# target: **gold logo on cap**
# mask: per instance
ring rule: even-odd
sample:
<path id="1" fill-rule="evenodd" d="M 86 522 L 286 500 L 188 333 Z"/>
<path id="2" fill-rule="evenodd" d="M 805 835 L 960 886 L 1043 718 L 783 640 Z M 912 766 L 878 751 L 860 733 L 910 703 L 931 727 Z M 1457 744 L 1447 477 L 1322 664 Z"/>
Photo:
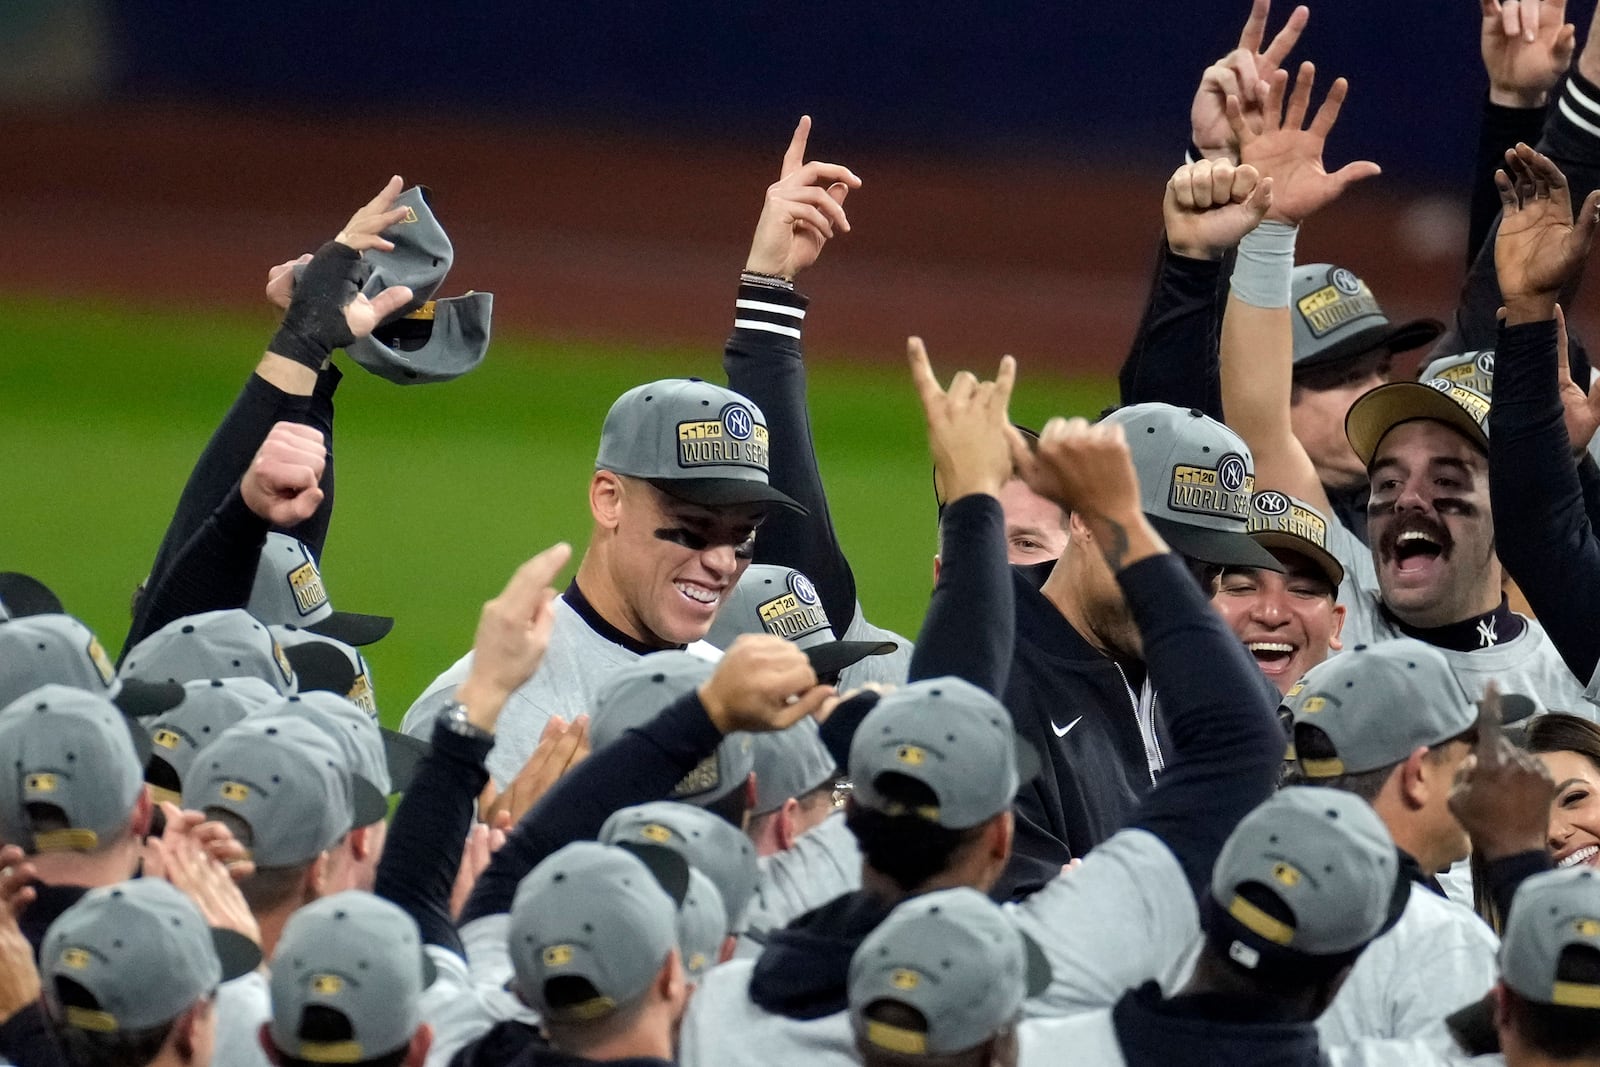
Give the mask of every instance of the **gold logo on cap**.
<path id="1" fill-rule="evenodd" d="M 570 964 L 574 956 L 573 946 L 566 944 L 547 947 L 542 954 L 542 959 L 545 966 L 550 967 L 560 967 Z"/>
<path id="2" fill-rule="evenodd" d="M 1289 864 L 1280 862 L 1274 865 L 1272 875 L 1275 881 L 1287 888 L 1292 888 L 1299 884 L 1302 879 L 1302 875 L 1300 871 Z"/>
<path id="3" fill-rule="evenodd" d="M 273 657 L 281 673 L 284 683 L 288 684 L 294 680 L 294 675 L 292 667 L 280 643 L 273 639 L 272 644 Z"/>
<path id="4" fill-rule="evenodd" d="M 896 752 L 896 758 L 898 762 L 912 766 L 919 766 L 925 763 L 927 755 L 925 750 L 917 746 L 908 744 L 899 746 Z"/>
<path id="5" fill-rule="evenodd" d="M 1574 921 L 1573 928 L 1581 937 L 1593 937 L 1600 936 L 1600 921 L 1593 918 L 1581 918 Z"/>
<path id="6" fill-rule="evenodd" d="M 1298 696 L 1305 689 L 1305 682 L 1302 680 L 1296 682 L 1285 695 L 1286 699 Z"/>
<path id="7" fill-rule="evenodd" d="M 791 640 L 828 627 L 828 621 L 819 606 L 807 606 L 794 592 L 788 592 L 760 605 L 758 610 L 763 627 L 768 633 Z"/>
<path id="8" fill-rule="evenodd" d="M 653 842 L 660 843 L 668 842 L 673 835 L 671 830 L 659 823 L 651 823 L 642 827 L 639 832 L 640 836 Z"/>
<path id="9" fill-rule="evenodd" d="M 399 222 L 402 224 L 416 224 L 419 220 L 418 216 L 414 208 L 408 205 L 405 209 L 405 217 Z"/>
<path id="10" fill-rule="evenodd" d="M 220 786 L 220 794 L 223 799 L 235 802 L 243 802 L 249 797 L 251 790 L 249 786 L 235 781 L 227 781 Z"/>
<path id="11" fill-rule="evenodd" d="M 696 952 L 691 955 L 686 964 L 686 969 L 693 973 L 697 973 L 704 969 L 707 959 L 703 953 Z"/>
<path id="12" fill-rule="evenodd" d="M 152 742 L 157 745 L 169 749 L 176 749 L 182 740 L 179 734 L 168 728 L 159 728 L 152 734 Z"/>
<path id="13" fill-rule="evenodd" d="M 1301 712 L 1307 714 L 1313 714 L 1322 711 L 1327 705 L 1327 701 L 1325 697 L 1319 696 L 1314 696 L 1307 699 L 1301 707 Z"/>
<path id="14" fill-rule="evenodd" d="M 315 994 L 323 996 L 336 996 L 344 989 L 345 983 L 341 976 L 331 974 L 315 974 L 310 977 L 310 989 Z"/>
<path id="15" fill-rule="evenodd" d="M 348 700 L 370 713 L 376 714 L 375 699 L 371 685 L 367 675 L 363 673 L 356 676 L 346 696 Z"/>
<path id="16" fill-rule="evenodd" d="M 309 560 L 291 572 L 288 577 L 296 602 L 297 610 L 303 615 L 309 614 L 326 604 L 328 600 L 323 581 L 315 563 Z"/>
<path id="17" fill-rule="evenodd" d="M 920 983 L 920 975 L 914 971 L 902 968 L 894 971 L 890 977 L 890 983 L 894 988 L 905 991 L 914 990 Z"/>
<path id="18" fill-rule="evenodd" d="M 109 686 L 113 681 L 115 674 L 114 667 L 99 641 L 91 636 L 86 652 L 101 676 L 104 683 Z"/>
<path id="19" fill-rule="evenodd" d="M 90 961 L 90 955 L 86 950 L 76 947 L 70 947 L 63 950 L 60 956 L 60 964 L 64 967 L 75 970 L 81 970 L 87 967 Z"/>
<path id="20" fill-rule="evenodd" d="M 26 776 L 25 783 L 25 791 L 32 793 L 48 793 L 56 791 L 58 784 L 58 779 L 56 775 L 51 773 L 34 773 Z"/>

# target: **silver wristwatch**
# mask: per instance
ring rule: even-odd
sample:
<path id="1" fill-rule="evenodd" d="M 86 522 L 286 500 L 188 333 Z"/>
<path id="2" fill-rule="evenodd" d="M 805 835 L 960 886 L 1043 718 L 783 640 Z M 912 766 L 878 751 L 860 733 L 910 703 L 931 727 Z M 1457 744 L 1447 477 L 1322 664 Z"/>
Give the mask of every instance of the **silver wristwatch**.
<path id="1" fill-rule="evenodd" d="M 471 722 L 466 705 L 458 701 L 453 701 L 440 712 L 439 721 L 447 730 L 465 738 L 482 741 L 493 741 L 494 734 Z"/>

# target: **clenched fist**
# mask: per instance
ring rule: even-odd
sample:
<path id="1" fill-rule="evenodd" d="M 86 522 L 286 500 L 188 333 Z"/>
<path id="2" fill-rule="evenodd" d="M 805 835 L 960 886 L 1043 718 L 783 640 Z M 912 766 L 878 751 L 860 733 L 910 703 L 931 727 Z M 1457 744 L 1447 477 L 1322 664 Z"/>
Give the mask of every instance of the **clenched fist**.
<path id="1" fill-rule="evenodd" d="M 782 730 L 820 709 L 835 692 L 832 686 L 820 685 L 806 655 L 795 643 L 767 634 L 745 634 L 733 641 L 712 675 L 699 689 L 699 697 L 713 724 L 724 734 L 740 731 L 765 732 Z"/>
<path id="2" fill-rule="evenodd" d="M 299 423 L 281 421 L 272 427 L 241 481 L 240 490 L 245 504 L 252 512 L 280 528 L 289 528 L 312 517 L 323 499 L 319 484 L 326 465 L 327 456 L 322 431 Z"/>

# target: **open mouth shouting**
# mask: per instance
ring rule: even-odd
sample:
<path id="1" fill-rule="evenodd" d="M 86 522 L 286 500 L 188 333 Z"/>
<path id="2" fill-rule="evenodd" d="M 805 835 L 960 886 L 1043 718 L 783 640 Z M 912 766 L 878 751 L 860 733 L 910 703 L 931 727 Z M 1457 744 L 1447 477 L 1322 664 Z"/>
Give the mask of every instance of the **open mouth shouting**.
<path id="1" fill-rule="evenodd" d="M 1278 677 L 1289 669 L 1299 649 L 1295 644 L 1280 640 L 1246 641 L 1246 646 L 1264 673 L 1270 677 Z"/>
<path id="2" fill-rule="evenodd" d="M 1404 580 L 1423 582 L 1435 578 L 1442 564 L 1449 560 L 1454 544 L 1448 529 L 1441 523 L 1423 515 L 1411 515 L 1398 520 L 1380 542 L 1380 552 L 1383 563 Z"/>

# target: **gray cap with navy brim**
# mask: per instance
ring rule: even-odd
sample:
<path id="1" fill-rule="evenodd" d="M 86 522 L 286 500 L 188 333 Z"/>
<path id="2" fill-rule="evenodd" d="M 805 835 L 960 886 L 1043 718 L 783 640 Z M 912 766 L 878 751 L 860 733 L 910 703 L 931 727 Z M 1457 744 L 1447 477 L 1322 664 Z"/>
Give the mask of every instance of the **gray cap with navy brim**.
<path id="1" fill-rule="evenodd" d="M 594 1022 L 640 1000 L 678 944 L 677 912 L 688 883 L 688 866 L 681 856 L 665 848 L 625 848 L 586 841 L 569 844 L 540 862 L 518 885 L 509 919 L 509 944 L 518 992 L 544 1019 L 569 1023 Z M 592 995 L 584 999 L 554 1004 L 546 997 L 552 980 L 583 979 Z"/>
<path id="2" fill-rule="evenodd" d="M 436 976 L 436 967 L 424 950 L 417 925 L 405 911 L 389 901 L 359 890 L 349 890 L 319 899 L 296 910 L 286 924 L 272 958 L 270 982 L 272 1017 L 269 1028 L 272 1043 L 281 1053 L 301 1061 L 319 1063 L 358 1063 L 377 1059 L 408 1045 L 421 1023 L 420 998 Z M 324 1026 L 330 1013 L 342 1021 L 337 1035 Z M 307 1027 L 309 1012 L 323 1017 L 315 1028 Z"/>
<path id="3" fill-rule="evenodd" d="M 1307 961 L 1318 958 L 1344 959 L 1359 950 L 1390 925 L 1404 908 L 1407 884 L 1400 871 L 1398 852 L 1386 827 L 1366 801 L 1349 792 L 1312 786 L 1289 786 L 1271 796 L 1243 819 L 1226 841 L 1212 872 L 1208 936 L 1224 942 L 1227 956 L 1244 969 L 1257 970 L 1265 958 Z"/>
<path id="4" fill-rule="evenodd" d="M 589 738 L 596 752 L 620 737 L 626 730 L 647 724 L 672 703 L 698 689 L 713 674 L 715 664 L 685 651 L 669 650 L 650 654 L 609 674 L 597 690 L 590 713 Z M 673 790 L 670 798 L 700 805 L 712 804 L 745 783 L 753 767 L 750 734 L 737 732 L 725 735 L 715 751 L 688 773 Z"/>
<path id="5" fill-rule="evenodd" d="M 756 800 L 752 814 L 761 815 L 778 810 L 791 798 L 798 798 L 833 782 L 838 770 L 834 758 L 823 743 L 815 720 L 808 716 L 800 719 L 788 729 L 750 734 L 756 778 Z"/>
<path id="6" fill-rule="evenodd" d="M 164 879 L 141 878 L 92 889 L 59 915 L 49 927 L 39 950 L 43 995 L 55 1019 L 67 1027 L 101 1034 L 146 1031 L 170 1022 L 200 1000 L 211 995 L 221 983 L 251 972 L 260 962 L 260 952 L 251 940 L 233 931 L 211 928 L 190 898 Z M 90 997 L 90 1003 L 63 1003 L 59 981 L 69 981 Z"/>
<path id="7" fill-rule="evenodd" d="M 1472 731 L 1478 711 L 1443 654 L 1432 646 L 1412 638 L 1399 638 L 1358 646 L 1313 667 L 1285 694 L 1284 705 L 1292 715 L 1298 766 L 1307 779 L 1316 780 L 1374 771 L 1403 762 L 1418 748 L 1440 745 Z M 1307 757 L 1304 733 L 1317 730 L 1333 751 Z"/>
<path id="8" fill-rule="evenodd" d="M 950 829 L 968 829 L 1010 808 L 1019 789 L 1039 774 L 1039 756 L 1015 732 L 1009 712 L 992 695 L 957 677 L 942 677 L 913 683 L 884 695 L 862 721 L 853 738 L 848 760 L 855 804 L 890 815 L 911 815 Z M 880 795 L 876 783 L 881 775 L 892 773 L 908 777 L 929 788 L 938 802 L 930 807 L 907 808 Z"/>
<path id="9" fill-rule="evenodd" d="M 789 640 L 804 650 L 818 677 L 833 677 L 847 667 L 867 657 L 892 653 L 899 647 L 892 641 L 838 641 L 812 582 L 802 572 L 790 567 L 768 564 L 751 564 L 722 602 L 705 640 L 715 647 L 726 650 L 738 636 L 747 633 L 766 633 Z"/>
<path id="10" fill-rule="evenodd" d="M 388 813 L 387 796 L 395 791 L 387 764 L 384 741 L 377 723 L 361 709 L 349 701 L 330 692 L 314 691 L 283 698 L 262 712 L 263 716 L 304 717 L 338 745 L 352 776 L 352 798 L 355 826 L 367 826 L 386 818 Z"/>
<path id="11" fill-rule="evenodd" d="M 1592 981 L 1592 969 L 1581 976 L 1563 973 L 1563 956 L 1571 949 L 1579 949 L 1591 956 L 1600 952 L 1600 872 L 1582 866 L 1538 873 L 1525 880 L 1515 892 L 1499 955 L 1502 981 L 1520 996 L 1539 1004 L 1600 1011 L 1600 985 Z"/>
<path id="12" fill-rule="evenodd" d="M 287 655 L 293 657 L 298 654 L 295 650 L 301 646 L 324 646 L 341 656 L 348 666 L 350 678 L 349 686 L 342 692 L 335 686 L 322 686 L 329 691 L 335 692 L 361 707 L 374 717 L 380 717 L 375 692 L 375 683 L 370 665 L 358 647 L 329 636 L 292 625 L 269 625 L 268 629 L 284 648 Z M 325 681 L 333 681 L 333 671 L 321 671 Z M 340 672 L 339 679 L 343 680 L 344 672 Z"/>
<path id="13" fill-rule="evenodd" d="M 307 545 L 286 534 L 269 533 L 259 556 L 255 578 L 246 611 L 269 626 L 291 625 L 353 645 L 371 644 L 389 633 L 395 623 L 391 617 L 336 611 L 332 606 L 317 562 Z"/>
<path id="14" fill-rule="evenodd" d="M 355 361 L 374 374 L 401 385 L 422 384 L 453 380 L 475 369 L 485 358 L 491 339 L 492 293 L 472 291 L 456 297 L 431 299 L 414 310 L 375 329 L 370 336 L 353 341 L 345 350 Z"/>
<path id="15" fill-rule="evenodd" d="M 19 617 L 0 624 L 0 707 L 44 684 L 68 685 L 105 695 L 109 692 L 115 677 L 113 665 L 93 632 L 79 620 L 64 614 L 40 614 Z"/>
<path id="16" fill-rule="evenodd" d="M 1040 948 L 1020 932 L 995 903 L 973 888 L 960 887 L 919 895 L 901 903 L 858 947 L 849 966 L 848 994 L 851 1023 L 861 1043 L 904 1056 L 945 1056 L 973 1049 L 1019 1019 L 1024 1000 L 1043 991 L 1050 983 L 1050 968 Z M 889 1001 L 915 1010 L 926 1022 L 926 1029 L 916 1029 L 873 1018 L 874 1005 Z"/>
<path id="17" fill-rule="evenodd" d="M 1105 417 L 1103 424 L 1122 425 L 1139 484 L 1142 509 L 1154 528 L 1176 553 L 1211 564 L 1283 570 L 1273 555 L 1247 535 L 1254 481 L 1253 455 L 1242 439 L 1229 428 L 1199 411 L 1158 403 L 1144 403 L 1116 409 Z"/>
<path id="18" fill-rule="evenodd" d="M 182 683 L 215 678 L 256 677 L 268 682 L 281 694 L 295 693 L 297 683 L 292 663 L 265 626 L 242 609 L 222 609 L 177 618 L 143 639 L 127 651 L 119 672 L 121 678 L 145 681 Z"/>
<path id="19" fill-rule="evenodd" d="M 677 929 L 679 948 L 685 970 L 691 981 L 698 981 L 708 970 L 719 962 L 720 951 L 729 933 L 726 909 L 719 891 L 709 877 L 691 866 L 688 872 L 688 888 L 678 910 Z"/>
<path id="20" fill-rule="evenodd" d="M 0 840 L 17 844 L 30 854 L 69 851 L 89 852 L 107 844 L 127 830 L 143 785 L 143 771 L 149 752 L 149 737 L 105 697 L 64 685 L 46 685 L 20 697 L 0 711 Z M 58 812 L 61 824 L 36 832 L 29 809 L 38 804 Z"/>
<path id="21" fill-rule="evenodd" d="M 0 572 L 0 621 L 44 614 L 64 614 L 65 610 L 58 596 L 43 583 L 37 579 L 19 572 Z"/>
<path id="22" fill-rule="evenodd" d="M 709 508 L 749 504 L 778 505 L 804 513 L 804 507 L 769 484 L 770 442 L 765 417 L 752 401 L 728 389 L 697 379 L 662 379 L 629 390 L 616 400 L 605 417 L 595 468 L 649 481 L 670 496 Z"/>
<path id="23" fill-rule="evenodd" d="M 1293 359 L 1295 372 L 1324 367 L 1365 356 L 1398 354 L 1428 345 L 1443 332 L 1443 324 L 1433 319 L 1417 319 L 1395 327 L 1383 311 L 1366 283 L 1347 269 L 1327 264 L 1297 265 L 1292 282 Z"/>
<path id="24" fill-rule="evenodd" d="M 745 909 L 758 888 L 761 876 L 757 854 L 748 837 L 721 817 L 689 804 L 670 801 L 657 801 L 617 810 L 603 823 L 597 839 L 606 844 L 659 846 L 679 852 L 688 864 L 711 879 L 722 898 L 729 931 L 743 931 Z"/>
<path id="25" fill-rule="evenodd" d="M 407 210 L 404 218 L 382 231 L 381 236 L 395 246 L 390 250 L 372 248 L 361 253 L 362 268 L 367 274 L 361 292 L 371 299 L 392 286 L 406 286 L 412 290 L 412 300 L 390 318 L 397 318 L 418 308 L 433 297 L 442 284 L 453 262 L 453 246 L 431 208 L 429 192 L 424 186 L 414 186 L 404 190 L 395 198 L 394 207 Z M 297 281 L 306 267 L 297 263 L 293 270 Z"/>
<path id="26" fill-rule="evenodd" d="M 242 678 L 199 680 L 183 683 L 184 699 L 177 707 L 145 723 L 152 747 L 144 772 L 154 800 L 181 804 L 183 782 L 198 753 L 231 726 L 283 699 L 268 683 L 255 678 Z"/>
<path id="27" fill-rule="evenodd" d="M 353 773 L 339 744 L 305 718 L 257 715 L 239 722 L 197 755 L 184 793 L 190 805 L 208 813 L 226 812 L 249 828 L 243 843 L 257 867 L 273 869 L 308 864 L 359 824 L 354 813 Z"/>

